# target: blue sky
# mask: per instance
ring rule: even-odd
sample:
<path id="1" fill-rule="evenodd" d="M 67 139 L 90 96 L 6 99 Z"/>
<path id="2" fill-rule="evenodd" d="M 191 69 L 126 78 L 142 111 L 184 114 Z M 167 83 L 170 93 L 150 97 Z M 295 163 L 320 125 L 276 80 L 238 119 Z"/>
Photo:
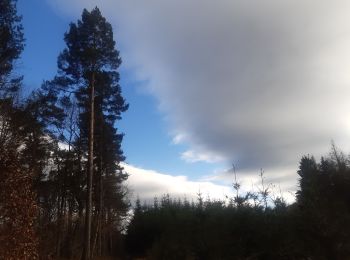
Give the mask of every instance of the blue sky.
<path id="1" fill-rule="evenodd" d="M 191 179 L 197 179 L 198 177 L 212 174 L 214 170 L 222 169 L 224 164 L 217 164 L 201 162 L 193 163 L 188 163 L 181 159 L 181 153 L 186 150 L 186 144 L 174 144 L 163 114 L 158 108 L 158 104 L 155 98 L 144 86 L 147 82 L 135 78 L 135 72 L 131 69 L 126 69 L 123 65 L 120 67 L 121 79 L 121 83 L 123 94 L 130 106 L 129 110 L 124 114 L 123 119 L 119 122 L 117 126 L 125 135 L 123 143 L 123 149 L 127 158 L 126 162 L 143 168 L 156 170 L 162 172 L 171 173 L 175 175 L 186 175 Z M 63 35 L 67 31 L 70 22 L 75 22 L 79 17 L 71 17 L 67 15 L 61 14 L 52 8 L 46 1 L 39 0 L 23 1 L 18 2 L 18 12 L 23 15 L 23 22 L 26 41 L 26 46 L 18 66 L 20 72 L 24 74 L 24 92 L 28 92 L 40 86 L 43 80 L 48 80 L 53 78 L 57 70 L 57 55 L 62 51 L 65 46 L 63 39 Z M 121 49 L 121 55 L 123 59 L 123 52 Z"/>
<path id="2" fill-rule="evenodd" d="M 256 187 L 258 173 L 263 167 L 267 181 L 279 185 L 285 193 L 296 191 L 298 162 L 304 154 L 313 154 L 317 159 L 329 151 L 331 140 L 346 152 L 350 149 L 350 72 L 350 18 L 348 14 L 350 2 L 338 0 L 332 2 L 313 0 L 307 1 L 247 0 L 187 0 L 167 1 L 161 0 L 139 1 L 107 0 L 19 0 L 19 11 L 23 16 L 27 45 L 18 67 L 25 77 L 24 82 L 27 89 L 37 88 L 44 79 L 50 79 L 55 75 L 57 54 L 64 48 L 63 36 L 70 22 L 78 20 L 84 7 L 90 9 L 97 5 L 114 28 L 115 38 L 123 60 L 120 70 L 123 95 L 131 105 L 118 126 L 126 135 L 122 145 L 127 159 L 126 169 L 130 172 L 130 186 L 141 193 L 150 182 L 158 187 L 154 192 L 163 193 L 170 189 L 168 181 L 176 183 L 175 191 L 182 194 L 187 188 L 195 192 L 195 186 L 210 187 L 217 191 L 226 189 L 232 181 L 232 174 L 227 171 L 233 162 L 236 166 L 240 180 L 246 185 Z"/>

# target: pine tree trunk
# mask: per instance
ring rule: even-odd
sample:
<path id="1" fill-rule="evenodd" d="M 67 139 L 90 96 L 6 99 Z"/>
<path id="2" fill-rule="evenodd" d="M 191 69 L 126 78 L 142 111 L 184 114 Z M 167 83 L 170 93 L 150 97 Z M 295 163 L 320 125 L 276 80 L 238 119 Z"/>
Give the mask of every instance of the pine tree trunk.
<path id="1" fill-rule="evenodd" d="M 58 208 L 57 215 L 57 232 L 56 249 L 56 258 L 60 258 L 61 246 L 61 223 L 62 217 L 61 208 L 61 204 L 62 196 L 57 202 L 57 210 Z"/>
<path id="2" fill-rule="evenodd" d="M 94 145 L 94 94 L 95 74 L 96 73 L 92 72 L 92 77 L 90 89 L 90 107 L 89 138 L 88 160 L 89 166 L 88 164 L 87 183 L 87 195 L 86 210 L 85 233 L 85 239 L 83 257 L 84 260 L 89 260 L 91 255 L 90 249 L 91 245 L 91 225 L 92 191 L 92 181 L 94 160 L 94 155 L 93 151 Z"/>
<path id="3" fill-rule="evenodd" d="M 65 187 L 64 184 L 60 183 L 59 182 L 60 189 L 59 198 L 58 196 L 57 205 L 57 231 L 56 250 L 56 257 L 59 258 L 61 257 L 61 247 L 62 241 L 63 219 L 63 214 L 64 198 L 63 191 Z M 61 172 L 59 164 L 58 165 L 58 172 Z"/>
<path id="4" fill-rule="evenodd" d="M 101 256 L 102 256 L 102 226 L 103 208 L 103 189 L 102 178 L 102 174 L 101 172 L 100 181 L 100 189 L 99 200 L 99 217 L 98 221 L 99 226 L 98 241 L 98 255 Z"/>
<path id="5" fill-rule="evenodd" d="M 97 213 L 95 221 L 95 230 L 93 238 L 91 253 L 91 258 L 93 258 L 95 254 L 97 241 L 99 230 L 99 223 L 98 219 L 99 217 L 99 213 Z M 98 253 L 97 254 L 98 256 Z"/>
<path id="6" fill-rule="evenodd" d="M 72 217 L 73 213 L 73 208 L 72 201 L 69 201 L 68 212 L 68 218 L 67 231 L 67 235 L 65 241 L 65 247 L 67 254 L 67 258 L 70 259 L 71 259 L 72 255 L 72 246 L 74 242 L 73 225 Z"/>
<path id="7" fill-rule="evenodd" d="M 103 175 L 104 169 L 103 171 L 102 152 L 102 144 L 100 147 L 100 157 L 99 164 L 100 162 L 99 169 L 100 167 L 99 184 L 99 206 L 98 213 L 99 211 L 98 220 L 98 225 L 99 229 L 98 236 L 98 255 L 101 256 L 102 256 L 101 244 L 102 225 L 103 203 Z M 101 133 L 103 139 L 104 133 L 104 128 L 102 124 L 101 125 Z M 101 112 L 102 110 L 102 101 L 101 103 Z"/>
<path id="8" fill-rule="evenodd" d="M 102 187 L 103 187 L 102 183 L 103 173 L 102 160 L 101 156 L 100 156 L 99 165 L 99 177 L 98 184 L 99 182 L 98 195 L 98 200 L 99 200 L 98 204 L 98 208 L 96 216 L 96 226 L 95 233 L 93 237 L 92 249 L 91 251 L 92 255 L 95 255 L 96 249 L 97 247 L 97 251 L 96 255 L 101 256 L 101 252 L 100 248 L 101 238 L 102 210 L 103 204 L 103 192 Z M 100 151 L 100 155 L 101 155 L 103 151 Z"/>

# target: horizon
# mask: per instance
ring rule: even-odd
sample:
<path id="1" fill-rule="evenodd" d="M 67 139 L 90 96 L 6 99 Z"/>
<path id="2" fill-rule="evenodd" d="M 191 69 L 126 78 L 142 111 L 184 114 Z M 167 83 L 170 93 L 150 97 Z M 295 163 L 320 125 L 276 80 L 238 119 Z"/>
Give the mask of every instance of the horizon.
<path id="1" fill-rule="evenodd" d="M 293 201 L 291 194 L 296 191 L 298 162 L 303 155 L 312 154 L 318 159 L 330 150 L 332 140 L 346 151 L 350 144 L 350 126 L 346 119 L 350 108 L 346 98 L 349 91 L 350 77 L 345 73 L 350 64 L 350 53 L 346 47 L 350 40 L 346 34 L 350 29 L 347 25 L 346 3 L 321 4 L 314 0 L 307 4 L 289 1 L 283 5 L 270 0 L 262 6 L 257 2 L 247 4 L 243 1 L 219 2 L 202 1 L 199 7 L 195 1 L 181 1 L 177 4 L 155 1 L 147 6 L 119 1 L 18 1 L 18 11 L 23 17 L 26 46 L 19 62 L 19 72 L 24 74 L 24 88 L 26 93 L 39 87 L 43 81 L 52 79 L 56 72 L 57 57 L 64 47 L 63 35 L 68 29 L 69 23 L 79 20 L 83 8 L 90 9 L 97 5 L 113 27 L 115 39 L 123 61 L 120 69 L 122 93 L 130 107 L 116 127 L 126 134 L 122 146 L 126 159 L 126 166 L 131 177 L 128 183 L 137 195 L 146 199 L 169 192 L 169 180 L 177 180 L 174 194 L 190 193 L 194 195 L 201 189 L 212 196 L 224 196 L 232 188 L 233 176 L 230 172 L 231 164 L 235 165 L 239 179 L 246 188 L 258 185 L 260 168 L 264 170 L 267 182 L 280 186 L 288 201 Z M 154 188 L 151 194 L 146 186 L 151 184 Z M 318 30 L 321 24 L 324 30 Z"/>

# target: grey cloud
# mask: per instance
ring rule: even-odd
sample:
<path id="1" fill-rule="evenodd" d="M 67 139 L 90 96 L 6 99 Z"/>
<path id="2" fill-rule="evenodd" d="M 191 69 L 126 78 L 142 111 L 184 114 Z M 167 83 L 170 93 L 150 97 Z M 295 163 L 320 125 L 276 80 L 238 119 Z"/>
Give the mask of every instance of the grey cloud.
<path id="1" fill-rule="evenodd" d="M 99 5 L 115 26 L 118 41 L 121 45 L 123 59 L 127 67 L 135 70 L 138 77 L 148 80 L 151 92 L 158 97 L 160 106 L 170 123 L 169 128 L 175 134 L 184 136 L 193 151 L 214 154 L 236 163 L 244 170 L 265 168 L 267 172 L 279 167 L 296 166 L 301 154 L 310 153 L 318 155 L 326 152 L 332 139 L 341 146 L 350 144 L 350 103 L 347 99 L 350 95 L 350 19 L 348 14 L 350 1 L 293 1 L 228 0 L 208 1 L 185 0 L 173 1 L 111 1 L 57 0 L 53 3 L 63 9 L 75 6 L 74 15 L 79 15 L 81 8 Z"/>

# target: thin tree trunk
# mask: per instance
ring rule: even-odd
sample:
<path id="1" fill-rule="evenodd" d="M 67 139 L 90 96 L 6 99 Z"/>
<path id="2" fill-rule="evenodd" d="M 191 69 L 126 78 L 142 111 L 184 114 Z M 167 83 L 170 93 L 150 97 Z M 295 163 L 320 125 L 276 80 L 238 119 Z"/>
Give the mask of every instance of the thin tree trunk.
<path id="1" fill-rule="evenodd" d="M 98 209 L 96 217 L 96 227 L 92 245 L 93 245 L 92 250 L 92 255 L 95 255 L 96 246 L 97 248 L 97 256 L 101 256 L 100 244 L 101 234 L 101 225 L 102 211 L 103 195 L 102 197 L 103 192 L 102 187 L 103 187 L 102 183 L 103 173 L 103 169 L 102 165 L 103 165 L 102 161 L 102 157 L 100 156 L 99 161 L 99 177 L 98 182 L 99 180 L 98 197 L 99 195 L 98 200 L 99 200 L 98 205 Z M 100 145 L 100 154 L 101 156 L 102 154 L 102 148 Z M 101 126 L 101 133 L 103 133 L 103 126 Z M 99 243 L 98 245 L 96 244 Z"/>
<path id="2" fill-rule="evenodd" d="M 102 174 L 100 177 L 100 187 L 99 210 L 99 225 L 98 242 L 98 252 L 99 256 L 102 256 L 102 227 L 103 209 L 103 189 L 102 178 Z"/>
<path id="3" fill-rule="evenodd" d="M 97 239 L 100 227 L 99 229 L 99 219 L 98 221 L 99 216 L 97 214 L 96 218 L 96 222 L 95 227 L 96 225 L 95 232 L 93 238 L 92 247 L 91 254 L 91 258 L 93 258 L 95 254 L 96 245 L 97 243 Z"/>
<path id="4" fill-rule="evenodd" d="M 62 220 L 61 213 L 61 200 L 63 200 L 62 196 L 59 200 L 58 198 L 57 207 L 57 232 L 56 249 L 56 257 L 59 258 L 60 258 L 61 246 L 61 218 Z"/>
<path id="5" fill-rule="evenodd" d="M 101 239 L 102 229 L 103 206 L 103 174 L 104 170 L 102 159 L 102 154 L 103 150 L 102 145 L 100 145 L 100 158 L 99 163 L 100 163 L 99 188 L 99 206 L 98 225 L 99 229 L 98 236 L 98 255 L 101 256 L 102 256 L 101 243 L 102 243 Z M 105 139 L 104 138 L 104 127 L 102 123 L 101 125 L 101 140 Z M 102 112 L 102 101 L 101 103 L 101 114 Z M 100 143 L 102 144 L 103 142 Z"/>
<path id="6" fill-rule="evenodd" d="M 64 197 L 64 193 L 63 191 L 65 188 L 64 184 L 61 183 L 61 181 L 59 181 L 59 188 L 60 190 L 57 202 L 57 228 L 56 253 L 56 257 L 59 258 L 61 257 L 61 253 L 62 233 L 62 229 L 63 231 L 62 224 L 63 220 L 62 215 L 63 215 Z M 61 173 L 60 165 L 58 163 L 58 172 Z"/>
<path id="7" fill-rule="evenodd" d="M 111 229 L 112 223 L 111 225 L 112 221 L 111 212 L 110 208 L 108 208 L 108 228 L 109 226 L 108 231 L 108 248 L 109 254 L 112 254 L 113 245 L 112 240 L 112 234 L 111 230 L 113 229 Z"/>
<path id="8" fill-rule="evenodd" d="M 89 129 L 90 127 L 89 136 L 88 163 L 89 161 L 87 176 L 87 193 L 86 210 L 85 233 L 85 239 L 83 257 L 84 260 L 89 260 L 91 255 L 90 249 L 91 237 L 91 226 L 92 192 L 92 181 L 94 160 L 94 155 L 93 151 L 94 145 L 94 96 L 95 74 L 96 73 L 92 72 L 92 78 L 90 88 L 90 116 Z"/>
<path id="9" fill-rule="evenodd" d="M 72 225 L 73 225 L 72 217 L 73 213 L 73 209 L 72 200 L 69 201 L 68 210 L 68 221 L 67 230 L 67 234 L 65 242 L 65 246 L 67 254 L 67 258 L 70 259 L 71 259 L 72 255 L 72 246 L 74 242 L 74 237 Z"/>

